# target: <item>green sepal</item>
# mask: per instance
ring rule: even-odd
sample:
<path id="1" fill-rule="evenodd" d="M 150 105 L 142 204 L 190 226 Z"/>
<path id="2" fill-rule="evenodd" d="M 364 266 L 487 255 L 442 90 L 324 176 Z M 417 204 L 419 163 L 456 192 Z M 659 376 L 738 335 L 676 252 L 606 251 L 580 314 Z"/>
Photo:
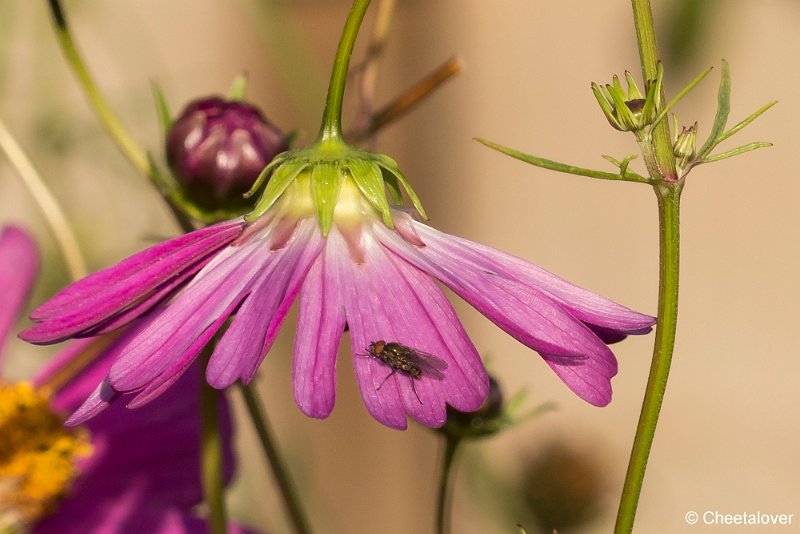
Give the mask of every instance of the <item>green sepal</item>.
<path id="1" fill-rule="evenodd" d="M 245 96 L 248 80 L 247 74 L 240 74 L 235 77 L 230 87 L 228 92 L 228 96 L 229 100 L 243 100 Z"/>
<path id="2" fill-rule="evenodd" d="M 614 110 L 609 101 L 610 97 L 607 96 L 607 91 L 603 92 L 603 88 L 593 81 L 591 84 L 591 88 L 596 99 L 609 123 L 617 130 L 623 131 L 624 129 L 614 115 Z"/>
<path id="3" fill-rule="evenodd" d="M 254 183 L 248 191 L 243 194 L 244 198 L 249 198 L 255 194 L 265 181 L 269 177 L 276 167 L 284 163 L 289 155 L 287 151 L 283 153 L 278 154 L 261 172 Z"/>
<path id="4" fill-rule="evenodd" d="M 642 99 L 643 97 L 631 73 L 626 70 L 625 73 L 625 77 L 628 87 L 628 92 L 627 99 L 630 100 L 638 99 Z"/>
<path id="5" fill-rule="evenodd" d="M 154 81 L 152 83 L 152 89 L 156 106 L 156 110 L 162 130 L 163 135 L 166 136 L 173 123 L 172 117 L 167 100 L 160 86 Z"/>
<path id="6" fill-rule="evenodd" d="M 731 85 L 729 65 L 727 61 L 723 60 L 720 84 L 718 95 L 718 105 L 717 110 L 712 128 L 708 138 L 698 152 L 698 158 L 704 158 L 719 142 L 719 138 L 724 132 L 730 109 L 730 99 Z"/>
<path id="7" fill-rule="evenodd" d="M 374 156 L 378 161 L 384 176 L 393 176 L 402 186 L 411 201 L 413 206 L 422 218 L 427 220 L 428 217 L 419 198 L 416 194 L 408 181 L 400 170 L 395 160 L 382 154 L 375 154 Z"/>
<path id="8" fill-rule="evenodd" d="M 305 160 L 290 160 L 276 167 L 272 174 L 262 195 L 259 199 L 252 211 L 245 216 L 246 222 L 251 222 L 265 213 L 284 192 L 287 188 L 296 178 L 299 174 L 309 166 L 309 162 Z M 262 174 L 265 178 L 269 174 L 268 170 L 272 163 Z M 263 179 L 260 175 L 259 180 Z"/>
<path id="9" fill-rule="evenodd" d="M 374 162 L 361 159 L 356 159 L 347 162 L 346 166 L 349 170 L 352 178 L 362 193 L 368 200 L 373 207 L 381 214 L 384 223 L 388 228 L 393 228 L 393 223 L 390 206 L 385 193 L 385 186 L 384 179 L 378 164 Z"/>
<path id="10" fill-rule="evenodd" d="M 323 236 L 327 236 L 332 226 L 334 213 L 343 178 L 342 169 L 340 165 L 341 161 L 337 160 L 333 161 L 319 162 L 312 167 L 311 174 L 311 185 L 312 193 L 317 209 L 321 229 Z"/>

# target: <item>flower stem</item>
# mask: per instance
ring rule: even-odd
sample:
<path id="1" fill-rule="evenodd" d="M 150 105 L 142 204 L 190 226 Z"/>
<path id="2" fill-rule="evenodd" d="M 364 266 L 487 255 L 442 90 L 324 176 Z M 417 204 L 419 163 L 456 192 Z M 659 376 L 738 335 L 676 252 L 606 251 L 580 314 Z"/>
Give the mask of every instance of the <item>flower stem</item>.
<path id="1" fill-rule="evenodd" d="M 652 80 L 656 78 L 658 61 L 659 61 L 652 11 L 649 0 L 632 0 L 632 5 L 643 76 L 643 80 Z M 672 143 L 670 138 L 669 121 L 662 120 L 653 129 L 650 150 L 644 150 L 645 162 L 652 161 L 655 165 L 648 164 L 648 170 L 654 180 L 660 178 L 668 181 L 675 181 L 677 177 L 674 158 L 672 154 Z M 660 102 L 659 109 L 663 109 L 666 103 L 663 88 L 659 97 Z"/>
<path id="2" fill-rule="evenodd" d="M 445 449 L 443 456 L 437 503 L 436 530 L 436 534 L 443 534 L 449 531 L 449 522 L 452 499 L 451 492 L 452 482 L 452 468 L 455 456 L 461 441 L 460 437 L 446 436 Z"/>
<path id="3" fill-rule="evenodd" d="M 247 409 L 265 455 L 271 467 L 275 480 L 279 487 L 294 532 L 298 534 L 307 534 L 311 532 L 307 518 L 289 478 L 288 471 L 277 449 L 264 412 L 253 385 L 242 385 L 241 389 Z"/>
<path id="4" fill-rule="evenodd" d="M 221 435 L 219 425 L 219 397 L 221 393 L 207 384 L 205 380 L 201 380 L 201 447 L 202 481 L 205 501 L 208 507 L 208 530 L 210 534 L 225 534 L 227 530 L 227 517 L 225 501 L 223 458 Z M 204 357 L 207 361 L 213 351 L 213 343 L 204 349 Z"/>
<path id="5" fill-rule="evenodd" d="M 669 184 L 663 184 L 655 188 L 658 199 L 660 238 L 660 274 L 658 316 L 653 356 L 648 381 L 627 471 L 616 522 L 615 534 L 631 533 L 645 472 L 666 388 L 675 341 L 678 305 L 680 229 L 679 225 L 680 197 L 683 182 Z"/>
<path id="6" fill-rule="evenodd" d="M 63 9 L 59 0 L 48 0 L 58 40 L 69 65 L 74 72 L 88 99 L 91 106 L 121 152 L 141 175 L 147 178 L 156 188 L 169 208 L 177 223 L 184 232 L 188 232 L 194 229 L 190 219 L 174 204 L 165 190 L 146 153 L 128 133 L 118 117 L 103 96 L 91 75 L 74 41 Z"/>
<path id="7" fill-rule="evenodd" d="M 669 132 L 668 121 L 660 121 L 652 131 L 652 138 L 640 140 L 658 201 L 660 258 L 658 317 L 652 362 L 619 506 L 615 530 L 616 534 L 626 534 L 632 532 L 636 512 L 649 456 L 666 388 L 673 352 L 676 333 L 679 285 L 680 228 L 679 224 L 680 196 L 684 181 L 678 180 Z M 632 4 L 644 79 L 651 79 L 655 76 L 658 59 L 652 13 L 649 0 L 632 0 Z M 665 98 L 662 90 L 659 107 L 663 109 Z"/>
<path id="8" fill-rule="evenodd" d="M 82 254 L 76 237 L 58 202 L 28 157 L 2 122 L 0 120 L 0 147 L 38 205 L 63 256 L 70 277 L 73 281 L 88 275 L 85 259 Z"/>
<path id="9" fill-rule="evenodd" d="M 371 0 L 354 0 L 353 4 L 347 18 L 338 47 L 335 58 L 329 85 L 323 119 L 318 141 L 322 142 L 342 139 L 341 119 L 344 91 L 351 57 L 354 45 L 360 26 Z"/>

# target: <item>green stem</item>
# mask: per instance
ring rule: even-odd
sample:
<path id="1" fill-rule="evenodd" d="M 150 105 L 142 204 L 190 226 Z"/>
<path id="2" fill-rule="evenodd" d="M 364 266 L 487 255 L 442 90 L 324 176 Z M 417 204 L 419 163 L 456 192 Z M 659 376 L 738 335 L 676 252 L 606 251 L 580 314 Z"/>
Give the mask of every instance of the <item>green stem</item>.
<path id="1" fill-rule="evenodd" d="M 452 486 L 451 481 L 452 467 L 456 453 L 461 442 L 461 438 L 449 436 L 447 436 L 445 444 L 445 449 L 442 461 L 442 467 L 438 493 L 436 523 L 436 534 L 443 534 L 448 531 L 450 527 L 449 522 L 452 499 L 450 490 Z"/>
<path id="2" fill-rule="evenodd" d="M 129 135 L 114 112 L 103 97 L 92 77 L 71 35 L 65 15 L 59 0 L 48 0 L 56 29 L 56 33 L 61 47 L 95 111 L 121 151 L 141 174 L 149 176 L 149 163 L 146 155 Z"/>
<path id="3" fill-rule="evenodd" d="M 371 0 L 354 0 L 353 4 L 347 18 L 338 47 L 335 58 L 328 90 L 325 108 L 323 114 L 323 119 L 318 141 L 323 142 L 340 140 L 342 136 L 341 120 L 344 91 L 351 57 L 354 45 L 360 26 Z"/>
<path id="4" fill-rule="evenodd" d="M 219 397 L 221 393 L 207 384 L 205 380 L 201 380 L 201 462 L 204 499 L 208 507 L 208 529 L 211 534 L 225 534 L 227 530 L 227 517 L 225 501 L 223 458 L 221 435 L 219 427 Z M 213 351 L 213 343 L 204 348 L 204 359 L 207 361 Z"/>
<path id="5" fill-rule="evenodd" d="M 652 136 L 639 139 L 658 200 L 660 257 L 658 317 L 653 354 L 649 375 L 619 506 L 615 530 L 615 534 L 628 534 L 632 531 L 647 464 L 666 388 L 674 347 L 678 311 L 680 230 L 679 222 L 680 198 L 683 182 L 677 177 L 669 132 L 668 121 L 662 121 L 653 128 Z M 658 58 L 652 12 L 649 0 L 631 0 L 644 79 L 653 79 L 656 74 Z M 663 110 L 665 99 L 662 90 L 659 108 Z"/>
<path id="6" fill-rule="evenodd" d="M 59 204 L 31 161 L 2 122 L 0 120 L 0 149 L 6 156 L 41 210 L 53 236 L 64 258 L 69 275 L 73 281 L 88 275 L 86 264 L 73 230 Z"/>
<path id="7" fill-rule="evenodd" d="M 659 215 L 660 257 L 658 318 L 653 355 L 649 376 L 619 507 L 615 531 L 616 534 L 631 533 L 649 456 L 666 388 L 675 341 L 678 305 L 680 235 L 679 217 L 682 182 L 674 183 L 664 183 L 655 187 L 658 200 Z"/>
<path id="8" fill-rule="evenodd" d="M 656 78 L 658 60 L 659 62 L 650 0 L 631 0 L 644 80 L 652 80 Z M 660 121 L 652 131 L 652 143 L 648 149 L 643 149 L 645 159 L 651 178 L 672 181 L 677 180 L 677 176 L 670 135 L 668 121 Z M 663 109 L 665 105 L 665 98 L 663 88 L 659 97 L 660 101 L 659 109 Z"/>
<path id="9" fill-rule="evenodd" d="M 281 495 L 295 534 L 307 534 L 311 532 L 307 518 L 289 478 L 288 471 L 280 456 L 256 392 L 253 385 L 242 385 L 241 389 L 247 409 L 265 455 L 271 467 L 275 480 L 279 487 Z"/>
<path id="10" fill-rule="evenodd" d="M 156 188 L 169 208 L 177 223 L 185 233 L 194 229 L 190 219 L 172 202 L 159 179 L 145 151 L 140 148 L 134 139 L 130 136 L 118 117 L 103 96 L 91 75 L 72 37 L 65 13 L 59 0 L 48 0 L 58 40 L 70 66 L 74 72 L 88 99 L 91 106 L 121 152 L 141 175 L 146 176 Z"/>

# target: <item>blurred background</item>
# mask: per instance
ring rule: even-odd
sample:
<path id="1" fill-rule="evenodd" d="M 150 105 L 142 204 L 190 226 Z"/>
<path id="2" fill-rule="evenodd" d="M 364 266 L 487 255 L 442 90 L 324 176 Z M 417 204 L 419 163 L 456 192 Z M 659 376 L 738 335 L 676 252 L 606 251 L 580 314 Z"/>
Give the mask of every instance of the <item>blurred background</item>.
<path id="1" fill-rule="evenodd" d="M 684 191 L 681 304 L 675 360 L 637 517 L 637 532 L 687 532 L 712 528 L 685 525 L 686 511 L 793 513 L 800 517 L 798 312 L 800 257 L 798 246 L 798 72 L 800 3 L 790 0 L 653 0 L 669 95 L 673 95 L 710 64 L 717 68 L 676 110 L 682 125 L 698 121 L 702 141 L 714 117 L 720 60 L 729 60 L 732 76 L 731 126 L 771 99 L 781 102 L 722 148 L 757 140 L 773 141 L 774 147 L 694 170 Z M 611 171 L 601 154 L 622 157 L 637 151 L 633 137 L 610 129 L 588 87 L 629 70 L 641 80 L 629 1 L 398 0 L 377 87 L 377 104 L 383 104 L 455 53 L 463 59 L 465 70 L 408 115 L 378 134 L 376 148 L 393 156 L 414 185 L 437 228 L 513 253 L 637 310 L 656 312 L 658 246 L 655 196 L 649 187 L 549 173 L 498 154 L 471 140 L 478 135 L 538 156 Z M 316 135 L 331 60 L 349 4 L 347 0 L 123 0 L 87 2 L 64 0 L 75 36 L 103 90 L 137 140 L 163 159 L 162 141 L 152 100 L 151 81 L 160 83 L 175 113 L 191 98 L 225 92 L 236 74 L 249 74 L 248 96 L 283 130 L 298 130 L 300 144 Z M 457 310 L 507 396 L 525 388 L 530 406 L 553 401 L 558 409 L 461 451 L 455 480 L 453 533 L 515 532 L 515 522 L 534 532 L 607 532 L 611 529 L 649 366 L 653 336 L 630 339 L 614 348 L 620 364 L 613 403 L 599 410 L 570 394 L 537 354 L 520 345 L 466 305 L 456 301 Z M 0 5 L 0 116 L 35 162 L 74 224 L 92 268 L 100 268 L 178 231 L 157 196 L 120 155 L 90 111 L 56 43 L 45 2 L 14 2 Z M 386 429 L 369 417 L 362 405 L 345 351 L 341 353 L 335 413 L 324 422 L 305 418 L 293 403 L 290 380 L 292 317 L 262 368 L 259 385 L 272 423 L 318 533 L 432 532 L 441 439 L 413 422 L 405 433 Z M 280 503 L 246 420 L 241 419 L 237 439 L 241 457 L 239 476 L 230 495 L 232 515 L 262 532 L 288 532 Z M 0 163 L 0 223 L 21 223 L 35 232 L 45 248 L 47 266 L 33 301 L 40 301 L 68 281 L 59 255 L 36 207 L 4 159 Z M 12 377 L 30 376 L 53 351 L 16 343 L 10 348 Z M 786 532 L 793 528 L 760 526 L 758 532 Z M 371 28 L 369 14 L 357 58 Z"/>

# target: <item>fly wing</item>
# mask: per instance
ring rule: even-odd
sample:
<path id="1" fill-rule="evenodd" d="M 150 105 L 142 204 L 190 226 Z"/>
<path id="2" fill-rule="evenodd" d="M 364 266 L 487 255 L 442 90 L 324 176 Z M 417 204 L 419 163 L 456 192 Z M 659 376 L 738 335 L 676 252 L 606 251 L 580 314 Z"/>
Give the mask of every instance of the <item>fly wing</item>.
<path id="1" fill-rule="evenodd" d="M 428 353 L 417 351 L 410 351 L 407 355 L 408 360 L 422 371 L 424 377 L 429 377 L 437 380 L 441 380 L 445 378 L 443 371 L 448 368 L 447 362 L 435 355 Z"/>

